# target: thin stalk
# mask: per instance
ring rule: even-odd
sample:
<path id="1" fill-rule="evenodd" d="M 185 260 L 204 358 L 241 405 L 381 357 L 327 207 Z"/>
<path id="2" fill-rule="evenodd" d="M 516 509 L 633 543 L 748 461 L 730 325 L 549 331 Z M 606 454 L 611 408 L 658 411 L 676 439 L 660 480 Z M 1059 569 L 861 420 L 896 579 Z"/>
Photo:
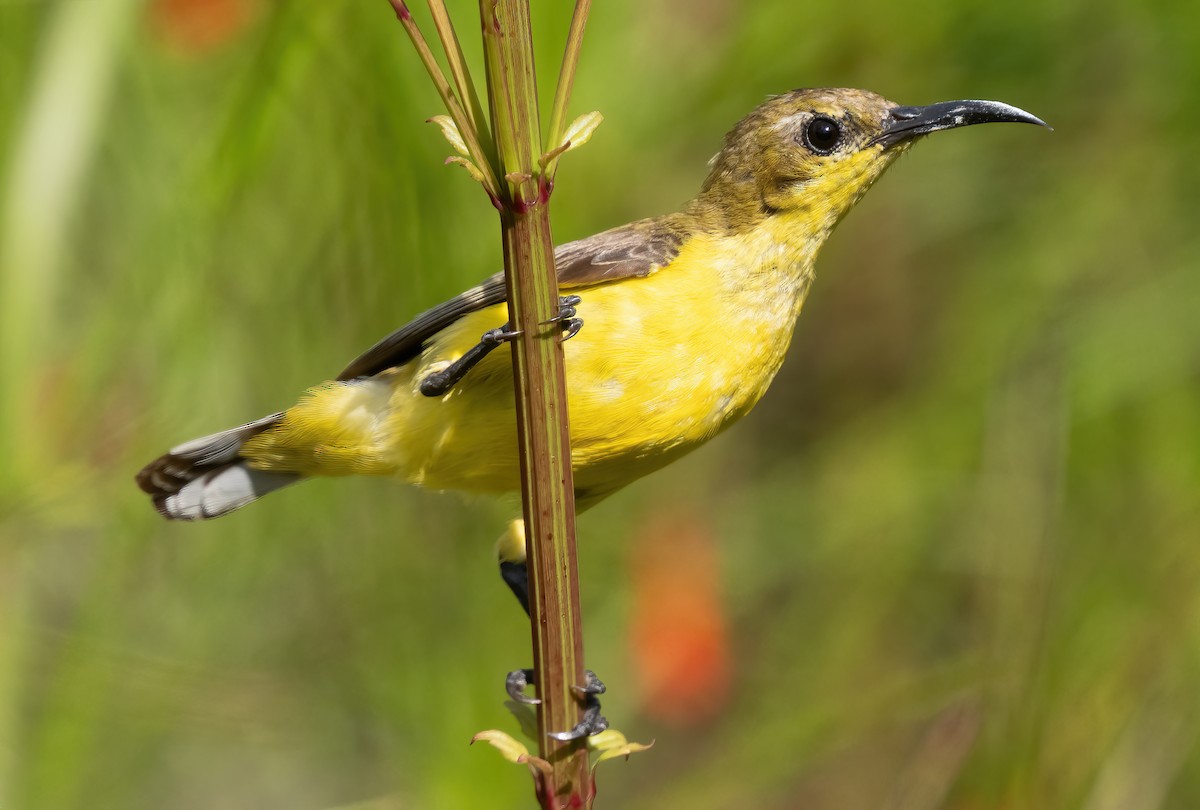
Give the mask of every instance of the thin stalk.
<path id="1" fill-rule="evenodd" d="M 473 129 L 478 133 L 482 146 L 487 152 L 489 162 L 494 166 L 496 161 L 495 147 L 489 126 L 452 21 L 442 0 L 426 0 L 445 54 L 459 97 L 467 102 L 465 112 Z"/>
<path id="2" fill-rule="evenodd" d="M 590 10 L 591 0 L 577 0 L 575 6 L 565 48 L 546 138 L 542 152 L 547 152 L 559 146 L 565 130 L 566 115 L 582 44 L 584 32 Z"/>
<path id="3" fill-rule="evenodd" d="M 538 176 L 541 139 L 528 0 L 480 0 L 490 108 L 502 173 L 507 180 L 501 218 L 510 318 L 520 335 L 513 348 L 521 476 L 529 574 L 531 623 L 537 683 L 540 756 L 552 764 L 553 796 L 542 797 L 547 806 L 582 806 L 591 800 L 592 788 L 586 747 L 580 742 L 562 743 L 548 737 L 547 732 L 571 729 L 580 719 L 580 710 L 570 686 L 584 683 L 582 624 L 575 550 L 575 516 L 563 350 L 557 325 L 543 325 L 557 310 L 558 292 L 545 181 Z"/>
<path id="4" fill-rule="evenodd" d="M 459 131 L 475 164 L 482 174 L 484 187 L 493 200 L 498 200 L 502 194 L 489 151 L 485 150 L 474 125 L 456 96 L 453 89 L 416 24 L 404 0 L 388 0 L 409 36 L 421 60 Z"/>

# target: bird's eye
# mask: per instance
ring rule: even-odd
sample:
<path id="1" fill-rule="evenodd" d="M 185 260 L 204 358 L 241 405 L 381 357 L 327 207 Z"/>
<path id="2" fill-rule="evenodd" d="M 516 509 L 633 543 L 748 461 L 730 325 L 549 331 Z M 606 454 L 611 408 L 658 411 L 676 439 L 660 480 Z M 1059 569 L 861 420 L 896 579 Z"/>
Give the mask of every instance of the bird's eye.
<path id="1" fill-rule="evenodd" d="M 841 128 L 836 122 L 826 117 L 817 117 L 810 121 L 804 131 L 804 141 L 806 146 L 815 153 L 821 155 L 827 155 L 833 152 L 841 139 Z"/>

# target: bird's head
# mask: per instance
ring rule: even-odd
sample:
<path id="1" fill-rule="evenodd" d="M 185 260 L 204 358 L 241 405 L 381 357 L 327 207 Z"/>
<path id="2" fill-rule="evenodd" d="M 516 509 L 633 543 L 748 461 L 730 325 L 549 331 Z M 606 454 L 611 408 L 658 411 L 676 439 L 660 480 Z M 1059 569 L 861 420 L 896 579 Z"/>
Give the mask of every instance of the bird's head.
<path id="1" fill-rule="evenodd" d="M 728 135 L 697 201 L 709 214 L 716 205 L 723 206 L 727 226 L 735 229 L 777 214 L 800 214 L 827 233 L 898 156 L 904 153 L 917 137 L 936 131 L 989 122 L 1022 122 L 1047 126 L 1039 118 L 1010 105 L 992 101 L 967 100 L 944 102 L 920 107 L 900 106 L 868 91 L 852 89 L 801 89 L 769 99 L 736 125 Z"/>

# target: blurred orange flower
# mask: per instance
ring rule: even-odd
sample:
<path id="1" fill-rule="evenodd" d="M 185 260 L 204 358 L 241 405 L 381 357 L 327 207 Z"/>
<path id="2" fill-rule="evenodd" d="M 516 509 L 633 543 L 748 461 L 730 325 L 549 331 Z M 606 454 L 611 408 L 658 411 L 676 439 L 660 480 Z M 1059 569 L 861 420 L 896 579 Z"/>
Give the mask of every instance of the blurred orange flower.
<path id="1" fill-rule="evenodd" d="M 167 45 L 182 52 L 191 53 L 205 52 L 224 44 L 235 36 L 253 19 L 257 6 L 256 0 L 153 0 L 148 7 L 149 23 L 154 34 Z"/>
<path id="2" fill-rule="evenodd" d="M 692 727 L 711 719 L 726 705 L 729 693 L 731 664 L 724 607 L 720 593 L 715 537 L 707 523 L 677 508 L 654 513 L 636 533 L 632 563 L 633 605 L 630 636 L 633 662 L 642 712 L 656 720 L 680 728 Z"/>

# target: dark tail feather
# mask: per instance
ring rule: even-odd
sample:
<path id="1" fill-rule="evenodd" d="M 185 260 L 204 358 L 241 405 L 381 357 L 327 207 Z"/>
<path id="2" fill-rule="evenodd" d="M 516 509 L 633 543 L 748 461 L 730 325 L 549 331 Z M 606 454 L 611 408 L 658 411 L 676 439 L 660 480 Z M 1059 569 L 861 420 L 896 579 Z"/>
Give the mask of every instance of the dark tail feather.
<path id="1" fill-rule="evenodd" d="M 196 520 L 217 517 L 241 507 L 272 491 L 300 480 L 302 476 L 296 474 L 267 472 L 249 468 L 239 455 L 242 445 L 253 436 L 278 424 L 284 415 L 278 413 L 238 427 L 181 444 L 149 464 L 137 474 L 136 481 L 141 489 L 151 495 L 155 506 L 165 518 L 180 520 Z"/>

